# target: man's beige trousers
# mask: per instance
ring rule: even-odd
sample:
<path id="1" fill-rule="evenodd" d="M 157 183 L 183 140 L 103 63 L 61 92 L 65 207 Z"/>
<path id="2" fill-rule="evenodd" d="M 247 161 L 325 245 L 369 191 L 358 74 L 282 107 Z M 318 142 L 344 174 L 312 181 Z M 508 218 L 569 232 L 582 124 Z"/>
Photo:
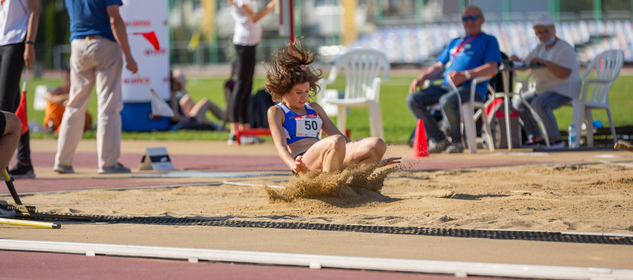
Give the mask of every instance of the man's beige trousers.
<path id="1" fill-rule="evenodd" d="M 123 107 L 121 87 L 121 78 L 123 62 L 121 48 L 116 42 L 97 36 L 97 38 L 74 39 L 71 43 L 71 56 L 70 60 L 71 74 L 71 85 L 67 107 L 64 113 L 58 139 L 58 146 L 55 161 L 56 165 L 72 165 L 76 149 L 82 136 L 85 119 L 85 112 L 96 81 L 96 88 L 98 101 L 97 128 L 97 140 L 99 163 L 99 168 L 108 168 L 115 165 L 120 155 L 120 143 L 122 126 L 120 112 Z"/>

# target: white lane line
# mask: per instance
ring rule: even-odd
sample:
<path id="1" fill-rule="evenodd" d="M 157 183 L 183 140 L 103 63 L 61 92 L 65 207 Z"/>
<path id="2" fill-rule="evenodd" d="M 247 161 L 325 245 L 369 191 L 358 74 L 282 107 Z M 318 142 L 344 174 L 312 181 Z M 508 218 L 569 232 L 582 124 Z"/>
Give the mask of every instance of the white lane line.
<path id="1" fill-rule="evenodd" d="M 604 268 L 531 265 L 441 261 L 338 256 L 301 254 L 223 250 L 127 245 L 63 242 L 16 240 L 0 240 L 0 250 L 28 251 L 99 255 L 176 259 L 191 261 L 205 260 L 219 262 L 233 262 L 284 265 L 303 266 L 315 269 L 320 268 L 362 269 L 369 270 L 399 271 L 438 274 L 450 274 L 461 277 L 474 275 L 483 276 L 558 279 L 633 279 L 633 270 Z"/>

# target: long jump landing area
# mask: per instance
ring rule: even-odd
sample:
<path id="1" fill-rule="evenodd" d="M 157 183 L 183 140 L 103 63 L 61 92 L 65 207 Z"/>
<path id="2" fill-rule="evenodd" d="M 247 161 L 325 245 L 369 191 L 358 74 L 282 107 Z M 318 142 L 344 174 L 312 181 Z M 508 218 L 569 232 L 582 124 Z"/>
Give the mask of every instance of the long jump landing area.
<path id="1" fill-rule="evenodd" d="M 210 272 L 218 278 L 305 279 L 405 279 L 414 278 L 439 279 L 477 275 L 516 277 L 586 279 L 590 278 L 633 279 L 633 246 L 627 245 L 633 237 L 621 232 L 607 235 L 592 233 L 603 240 L 621 240 L 617 242 L 594 242 L 584 232 L 542 231 L 546 234 L 581 235 L 566 242 L 515 240 L 511 238 L 459 237 L 455 235 L 403 234 L 396 231 L 407 228 L 406 224 L 391 224 L 386 217 L 372 223 L 372 213 L 363 213 L 363 207 L 383 201 L 390 203 L 400 200 L 400 194 L 385 191 L 381 197 L 344 205 L 336 201 L 318 201 L 318 219 L 301 219 L 303 215 L 310 214 L 312 201 L 290 204 L 296 211 L 281 211 L 253 204 L 252 209 L 227 209 L 219 216 L 200 215 L 194 203 L 177 213 L 167 210 L 161 215 L 149 215 L 155 219 L 166 218 L 181 222 L 184 212 L 194 223 L 120 222 L 92 222 L 58 221 L 64 225 L 58 230 L 1 225 L 0 251 L 4 277 L 27 279 L 43 278 L 52 279 L 64 272 L 93 279 L 140 278 L 208 277 Z M 219 186 L 224 181 L 242 182 L 283 181 L 291 177 L 288 169 L 278 157 L 271 142 L 255 146 L 229 146 L 220 142 L 123 141 L 120 162 L 133 169 L 133 174 L 97 175 L 96 142 L 83 140 L 75 157 L 74 167 L 76 174 L 57 174 L 52 171 L 56 141 L 35 139 L 31 144 L 37 179 L 17 179 L 14 184 L 28 206 L 31 197 L 38 207 L 48 204 L 38 194 L 62 194 L 66 192 L 146 189 L 150 188 L 175 190 L 164 194 L 166 199 L 180 188 L 190 186 Z M 543 166 L 542 172 L 549 172 L 547 166 L 590 166 L 598 164 L 612 166 L 626 170 L 633 169 L 633 153 L 608 150 L 548 153 L 520 149 L 510 153 L 505 150 L 455 155 L 440 154 L 424 158 L 410 158 L 411 150 L 406 146 L 389 146 L 387 156 L 403 156 L 406 171 L 392 179 L 404 184 L 432 179 L 448 174 L 489 170 L 487 174 L 494 174 L 499 167 Z M 186 178 L 136 170 L 146 147 L 166 147 L 175 168 L 183 174 L 203 174 Z M 370 233 L 342 225 L 353 230 L 322 230 L 305 227 L 281 227 L 295 222 L 313 224 L 321 219 L 328 229 L 340 224 L 347 211 L 353 216 L 365 215 L 369 225 L 384 224 L 385 233 Z M 88 192 L 72 198 L 66 207 L 55 206 L 81 215 Z M 462 199 L 452 203 L 468 204 L 471 200 L 494 199 L 495 195 L 478 196 L 457 191 L 451 197 Z M 407 193 L 425 192 L 418 203 L 430 204 L 429 193 L 442 197 L 441 190 L 423 190 L 412 186 Z M 418 225 L 441 230 L 443 222 L 457 218 L 451 215 Z M 536 188 L 521 191 L 520 195 L 539 196 L 538 189 L 527 182 L 512 188 Z M 252 192 L 246 188 L 223 186 L 224 194 Z M 240 227 L 250 220 L 262 221 L 270 227 Z M 0 199 L 12 203 L 6 187 L 0 187 Z M 628 204 L 607 204 L 614 209 L 631 212 Z M 115 197 L 108 195 L 101 198 L 103 203 L 116 205 Z M 137 205 L 129 203 L 124 208 L 142 209 L 144 201 L 138 200 Z M 217 221 L 220 226 L 203 226 L 204 221 Z M 275 264 L 279 266 L 252 266 L 243 263 Z M 36 268 L 31 265 L 35 259 L 45 264 Z M 427 274 L 403 274 L 396 271 L 422 272 Z M 100 255 L 138 257 L 130 258 L 104 257 Z M 628 182 L 625 177 L 616 182 L 621 185 Z M 106 212 L 107 217 L 117 217 L 116 213 Z M 454 232 L 471 233 L 476 232 L 463 229 Z M 596 182 L 604 182 L 608 185 L 610 180 L 602 178 Z M 57 252 L 47 254 L 21 251 Z M 414 210 L 409 215 L 425 215 Z M 366 270 L 383 270 L 392 272 L 372 272 Z M 501 190 L 499 196 L 509 196 Z"/>

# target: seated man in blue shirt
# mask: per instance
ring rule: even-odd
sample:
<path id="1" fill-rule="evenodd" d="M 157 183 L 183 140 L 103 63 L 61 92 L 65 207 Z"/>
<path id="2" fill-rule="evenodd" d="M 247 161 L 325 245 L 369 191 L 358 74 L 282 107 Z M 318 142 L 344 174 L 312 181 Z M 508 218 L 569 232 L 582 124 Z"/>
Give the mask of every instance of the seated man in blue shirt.
<path id="1" fill-rule="evenodd" d="M 461 142 L 460 121 L 460 115 L 457 94 L 449 85 L 447 77 L 451 77 L 458 90 L 462 103 L 470 100 L 470 93 L 471 79 L 478 77 L 495 75 L 498 67 L 501 62 L 501 56 L 498 43 L 496 38 L 481 31 L 481 26 L 484 22 L 484 17 L 480 8 L 475 6 L 467 6 L 462 12 L 462 18 L 463 26 L 466 32 L 466 37 L 453 39 L 437 58 L 437 62 L 426 70 L 417 78 L 413 80 L 409 90 L 410 94 L 406 101 L 415 118 L 423 120 L 428 141 L 430 153 L 439 153 L 446 149 L 447 153 L 462 153 L 464 148 Z M 427 107 L 440 103 L 443 118 L 447 123 L 450 135 L 445 135 L 439 127 L 435 119 L 429 112 Z M 485 99 L 488 81 L 477 83 L 475 101 L 481 101 Z M 423 85 L 426 80 L 432 81 L 444 76 L 444 82 L 440 85 L 432 85 L 425 89 L 418 91 Z"/>

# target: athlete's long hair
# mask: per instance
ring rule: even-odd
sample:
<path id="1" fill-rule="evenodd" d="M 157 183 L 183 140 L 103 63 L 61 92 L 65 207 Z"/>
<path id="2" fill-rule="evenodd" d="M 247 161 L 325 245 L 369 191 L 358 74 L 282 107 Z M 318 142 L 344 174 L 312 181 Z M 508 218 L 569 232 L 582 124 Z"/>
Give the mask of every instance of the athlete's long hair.
<path id="1" fill-rule="evenodd" d="M 269 62 L 265 63 L 267 82 L 265 86 L 268 93 L 272 95 L 273 101 L 280 102 L 285 94 L 291 91 L 294 86 L 298 84 L 309 83 L 310 93 L 310 97 L 312 100 L 320 88 L 317 83 L 322 77 L 322 71 L 314 69 L 311 65 L 319 54 L 317 54 L 305 49 L 299 40 L 295 39 L 293 43 L 289 43 L 279 50 L 276 55 L 272 54 Z"/>

